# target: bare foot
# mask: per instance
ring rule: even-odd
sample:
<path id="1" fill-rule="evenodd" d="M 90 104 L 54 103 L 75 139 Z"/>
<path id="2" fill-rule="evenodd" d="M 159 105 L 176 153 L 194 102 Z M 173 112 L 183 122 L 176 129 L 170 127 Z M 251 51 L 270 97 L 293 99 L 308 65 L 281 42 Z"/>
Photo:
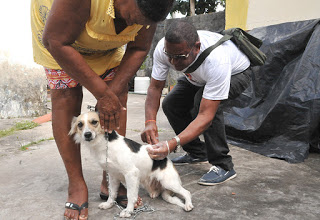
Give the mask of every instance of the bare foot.
<path id="1" fill-rule="evenodd" d="M 105 172 L 104 171 L 100 190 L 102 191 L 100 192 L 106 194 L 104 195 L 109 195 L 108 190 L 108 186 L 105 174 Z M 118 195 L 119 196 L 127 195 L 127 191 L 125 187 L 121 184 L 119 188 Z M 134 207 L 135 209 L 143 205 L 142 197 L 138 196 L 137 202 L 136 202 Z M 121 201 L 121 205 L 122 204 L 126 206 L 127 205 L 127 201 Z"/>
<path id="2" fill-rule="evenodd" d="M 80 207 L 82 204 L 88 201 L 88 192 L 87 187 L 85 183 L 77 183 L 75 184 L 69 184 L 68 195 L 68 202 L 76 204 Z M 88 218 L 88 209 L 86 208 L 81 210 L 80 215 L 79 212 L 80 211 L 76 210 L 68 209 L 66 208 L 64 213 L 65 219 L 76 220 L 84 220 Z"/>

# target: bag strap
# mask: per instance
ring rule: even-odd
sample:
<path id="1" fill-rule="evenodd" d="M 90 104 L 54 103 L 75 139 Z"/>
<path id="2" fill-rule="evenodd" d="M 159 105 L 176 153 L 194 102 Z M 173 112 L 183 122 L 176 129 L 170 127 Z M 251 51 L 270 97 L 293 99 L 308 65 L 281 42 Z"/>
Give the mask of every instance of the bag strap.
<path id="1" fill-rule="evenodd" d="M 197 59 L 184 73 L 190 73 L 195 71 L 202 63 L 211 52 L 217 47 L 226 41 L 230 40 L 233 36 L 229 35 L 225 34 L 218 42 L 211 46 L 207 48 L 201 53 Z"/>

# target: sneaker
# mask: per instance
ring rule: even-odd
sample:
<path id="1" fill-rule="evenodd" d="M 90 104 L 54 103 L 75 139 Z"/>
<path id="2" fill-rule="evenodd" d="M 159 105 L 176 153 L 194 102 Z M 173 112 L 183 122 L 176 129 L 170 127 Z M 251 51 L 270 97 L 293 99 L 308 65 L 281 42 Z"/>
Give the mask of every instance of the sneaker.
<path id="1" fill-rule="evenodd" d="M 189 154 L 185 154 L 185 155 L 178 157 L 172 159 L 172 162 L 176 165 L 182 165 L 189 164 L 202 163 L 207 162 L 207 158 L 199 158 L 193 157 Z"/>
<path id="2" fill-rule="evenodd" d="M 202 176 L 198 182 L 198 184 L 205 185 L 215 185 L 223 183 L 236 177 L 237 174 L 236 173 L 234 169 L 227 171 L 218 166 L 212 166 L 208 172 Z"/>

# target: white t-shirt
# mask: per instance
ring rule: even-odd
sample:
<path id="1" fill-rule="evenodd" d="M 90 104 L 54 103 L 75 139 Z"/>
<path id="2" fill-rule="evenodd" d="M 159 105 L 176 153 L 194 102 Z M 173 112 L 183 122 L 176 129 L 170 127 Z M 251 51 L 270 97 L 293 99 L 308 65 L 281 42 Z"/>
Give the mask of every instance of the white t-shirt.
<path id="1" fill-rule="evenodd" d="M 197 70 L 187 75 L 185 74 L 189 82 L 197 86 L 204 86 L 203 98 L 211 100 L 220 100 L 227 99 L 230 87 L 231 76 L 244 71 L 250 66 L 250 62 L 246 55 L 241 52 L 232 41 L 229 40 L 213 50 L 210 54 L 198 68 Z M 153 65 L 152 76 L 154 79 L 162 81 L 166 80 L 169 69 L 171 68 L 175 69 L 173 65 L 169 61 L 168 57 L 163 53 L 164 43 L 164 37 L 158 43 L 155 49 L 153 57 Z M 206 48 L 215 44 L 222 36 L 222 35 L 208 31 L 198 31 L 201 44 L 199 56 Z M 181 71 L 184 72 L 188 67 Z"/>

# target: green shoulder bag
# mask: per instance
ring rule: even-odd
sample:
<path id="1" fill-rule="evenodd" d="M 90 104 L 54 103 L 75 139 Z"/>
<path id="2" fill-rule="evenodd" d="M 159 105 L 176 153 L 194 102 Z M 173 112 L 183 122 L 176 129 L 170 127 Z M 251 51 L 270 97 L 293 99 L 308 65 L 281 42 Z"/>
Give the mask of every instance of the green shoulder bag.
<path id="1" fill-rule="evenodd" d="M 258 49 L 262 46 L 262 41 L 259 39 L 251 35 L 245 31 L 240 28 L 231 28 L 220 32 L 223 36 L 217 43 L 209 47 L 202 52 L 194 63 L 194 64 L 189 67 L 185 72 L 186 73 L 190 73 L 195 71 L 202 63 L 209 54 L 217 47 L 223 43 L 228 40 L 232 40 L 237 47 L 249 58 L 252 67 L 253 66 L 260 66 L 264 64 L 266 60 L 266 55 L 260 50 Z"/>

